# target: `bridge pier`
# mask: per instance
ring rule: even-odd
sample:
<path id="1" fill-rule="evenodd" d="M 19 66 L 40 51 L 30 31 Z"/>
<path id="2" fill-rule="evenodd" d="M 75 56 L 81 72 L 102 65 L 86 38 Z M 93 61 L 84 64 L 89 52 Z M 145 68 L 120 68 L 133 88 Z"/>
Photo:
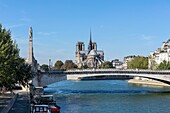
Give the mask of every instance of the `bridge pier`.
<path id="1" fill-rule="evenodd" d="M 35 87 L 41 87 L 46 86 L 53 83 L 65 80 L 67 80 L 67 76 L 63 73 L 59 73 L 57 74 L 45 72 L 43 73 L 41 73 L 33 78 L 32 82 Z"/>

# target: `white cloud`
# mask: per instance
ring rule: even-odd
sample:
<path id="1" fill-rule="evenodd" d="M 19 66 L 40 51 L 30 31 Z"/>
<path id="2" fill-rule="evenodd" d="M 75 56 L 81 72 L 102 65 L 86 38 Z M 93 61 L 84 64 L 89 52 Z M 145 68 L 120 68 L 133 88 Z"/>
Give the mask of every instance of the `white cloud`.
<path id="1" fill-rule="evenodd" d="M 144 40 L 149 41 L 153 39 L 153 37 L 151 36 L 142 35 L 142 40 Z"/>
<path id="2" fill-rule="evenodd" d="M 24 17 L 19 20 L 26 22 L 30 22 L 32 20 L 30 18 L 26 18 Z"/>
<path id="3" fill-rule="evenodd" d="M 8 28 L 15 28 L 25 26 L 25 24 L 17 24 L 13 25 L 9 25 Z"/>
<path id="4" fill-rule="evenodd" d="M 20 12 L 21 18 L 18 20 L 25 22 L 30 22 L 32 20 L 29 18 L 29 14 L 24 10 L 21 10 Z"/>
<path id="5" fill-rule="evenodd" d="M 57 32 L 38 32 L 39 35 L 43 35 L 47 36 L 57 34 Z"/>

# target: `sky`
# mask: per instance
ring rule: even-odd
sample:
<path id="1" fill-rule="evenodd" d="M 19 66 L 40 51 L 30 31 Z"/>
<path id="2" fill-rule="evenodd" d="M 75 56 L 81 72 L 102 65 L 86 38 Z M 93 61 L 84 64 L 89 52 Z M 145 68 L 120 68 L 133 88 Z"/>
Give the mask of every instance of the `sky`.
<path id="1" fill-rule="evenodd" d="M 85 43 L 85 48 L 87 49 L 90 37 L 90 28 L 92 35 L 92 41 L 96 42 L 99 50 L 104 50 L 105 55 L 105 59 L 110 61 L 117 58 L 122 61 L 125 56 L 133 55 L 137 55 L 148 56 L 150 52 L 154 51 L 161 46 L 162 42 L 167 41 L 170 37 L 170 0 L 0 0 L 0 22 L 5 29 L 10 29 L 11 33 L 12 39 L 16 41 L 20 50 L 21 57 L 27 58 L 28 54 L 28 45 L 29 27 L 33 27 L 33 39 L 34 53 L 35 57 L 40 64 L 48 64 L 50 58 L 54 64 L 57 60 L 62 60 L 63 62 L 68 59 L 75 61 L 75 54 L 76 44 L 79 40 Z"/>

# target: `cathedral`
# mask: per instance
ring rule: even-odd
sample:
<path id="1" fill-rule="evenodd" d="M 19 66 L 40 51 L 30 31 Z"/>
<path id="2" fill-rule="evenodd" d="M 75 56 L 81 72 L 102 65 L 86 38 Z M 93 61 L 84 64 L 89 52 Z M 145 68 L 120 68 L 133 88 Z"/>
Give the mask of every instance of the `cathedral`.
<path id="1" fill-rule="evenodd" d="M 88 66 L 90 68 L 98 68 L 99 64 L 103 62 L 104 62 L 104 51 L 102 50 L 97 50 L 97 46 L 96 42 L 92 42 L 91 31 L 90 34 L 90 40 L 88 46 L 88 50 L 85 50 L 85 46 L 84 42 L 77 42 L 76 47 L 76 54 L 75 63 L 78 67 L 79 68 L 86 66 Z"/>

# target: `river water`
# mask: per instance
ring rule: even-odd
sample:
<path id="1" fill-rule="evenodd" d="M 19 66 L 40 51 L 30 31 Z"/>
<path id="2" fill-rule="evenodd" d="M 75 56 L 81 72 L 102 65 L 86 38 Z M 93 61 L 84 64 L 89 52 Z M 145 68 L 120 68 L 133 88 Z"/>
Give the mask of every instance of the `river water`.
<path id="1" fill-rule="evenodd" d="M 115 80 L 95 80 L 93 81 L 63 81 L 52 84 L 48 86 L 49 87 L 45 89 L 45 92 L 52 94 L 54 94 L 58 105 L 61 107 L 61 113 L 170 113 L 170 93 L 164 92 L 165 91 L 170 91 L 170 88 L 166 87 L 154 87 L 148 86 L 134 85 L 128 84 L 128 82 L 127 81 Z"/>

